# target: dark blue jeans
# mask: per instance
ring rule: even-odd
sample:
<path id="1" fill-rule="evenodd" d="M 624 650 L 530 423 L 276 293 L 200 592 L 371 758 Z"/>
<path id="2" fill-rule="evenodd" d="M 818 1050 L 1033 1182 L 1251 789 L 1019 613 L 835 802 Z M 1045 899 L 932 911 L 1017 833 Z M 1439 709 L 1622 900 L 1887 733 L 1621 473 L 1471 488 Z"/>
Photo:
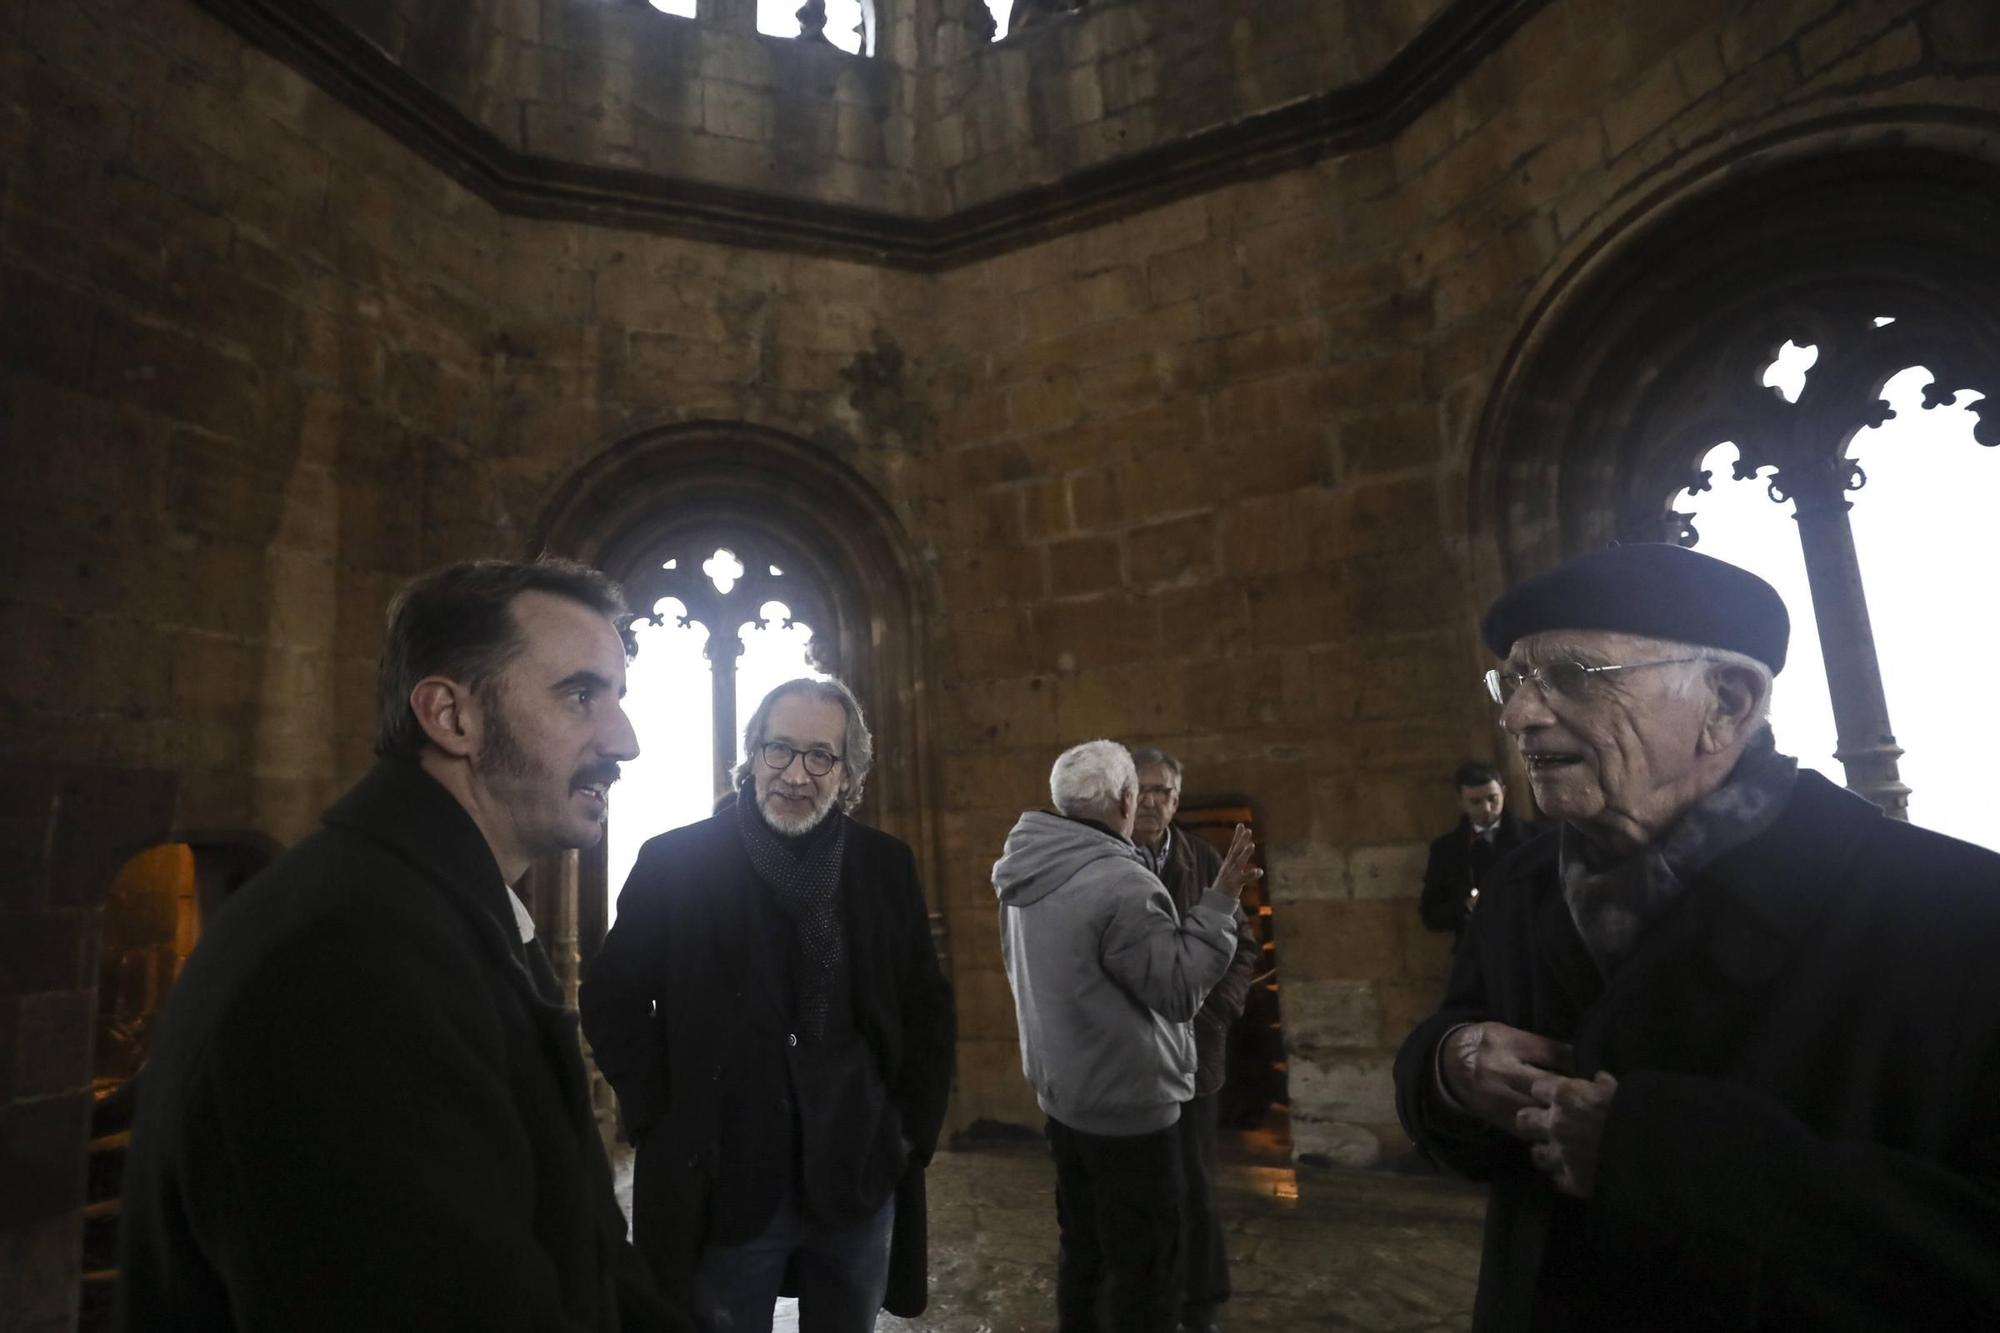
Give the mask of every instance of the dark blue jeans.
<path id="1" fill-rule="evenodd" d="M 1057 1299 L 1060 1333 L 1173 1333 L 1180 1303 L 1180 1270 L 1184 1189 L 1179 1126 L 1135 1136 L 1102 1136 L 1077 1131 L 1051 1118 L 1046 1130 L 1057 1171 L 1057 1205 L 1060 1230 Z"/>
<path id="2" fill-rule="evenodd" d="M 696 1326 L 705 1333 L 771 1333 L 775 1305 L 788 1265 L 794 1276 L 801 1333 L 863 1333 L 873 1329 L 886 1289 L 895 1206 L 893 1193 L 874 1216 L 851 1224 L 825 1224 L 802 1216 L 796 1192 L 788 1192 L 768 1226 L 754 1239 L 735 1246 L 704 1246 L 693 1277 Z"/>

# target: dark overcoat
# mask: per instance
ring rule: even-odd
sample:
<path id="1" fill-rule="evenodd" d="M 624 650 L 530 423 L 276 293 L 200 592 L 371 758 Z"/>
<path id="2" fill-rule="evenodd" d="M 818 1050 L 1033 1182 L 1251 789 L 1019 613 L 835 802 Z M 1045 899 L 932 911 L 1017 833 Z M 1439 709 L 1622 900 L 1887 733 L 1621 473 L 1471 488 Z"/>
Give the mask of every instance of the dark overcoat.
<path id="1" fill-rule="evenodd" d="M 386 759 L 325 815 L 325 823 L 231 899 L 204 932 L 175 988 L 141 1084 L 121 1211 L 122 1323 L 134 1333 L 473 1329 L 592 1333 L 674 1327 L 628 1244 L 587 1093 L 574 1015 L 561 1005 L 544 958 L 523 948 L 501 873 L 481 833 L 454 797 L 413 763 Z"/>
<path id="2" fill-rule="evenodd" d="M 768 1148 L 793 1142 L 793 1115 L 786 1088 L 786 1017 L 758 987 L 767 975 L 764 891 L 743 848 L 735 809 L 647 841 L 619 898 L 617 919 L 584 980 L 579 1003 L 595 1060 L 616 1089 L 627 1128 L 639 1143 L 634 1186 L 634 1237 L 665 1296 L 684 1309 L 691 1301 L 692 1273 L 703 1242 L 735 1244 L 755 1238 L 793 1179 L 792 1153 Z M 924 1171 L 940 1134 L 951 1082 L 956 1028 L 951 988 L 940 970 L 911 849 L 887 833 L 849 822 L 838 895 L 849 955 L 854 1027 L 870 1050 L 902 1135 L 912 1146 L 906 1163 L 889 1165 L 897 1196 L 886 1309 L 905 1317 L 922 1312 L 927 1298 L 927 1237 Z M 901 1155 L 893 1130 L 883 1145 L 873 1125 L 854 1125 L 847 1134 L 857 1190 L 888 1152 Z"/>
<path id="3" fill-rule="evenodd" d="M 1491 842 L 1474 838 L 1470 819 L 1462 815 L 1454 829 L 1431 841 L 1419 902 L 1419 914 L 1428 930 L 1452 933 L 1461 939 L 1471 913 L 1465 901 L 1471 888 L 1479 887 L 1502 858 L 1540 832 L 1542 827 L 1520 820 L 1509 810 L 1504 810 Z"/>
<path id="4" fill-rule="evenodd" d="M 1700 873 L 1605 985 L 1574 928 L 1557 880 L 1557 838 L 1537 840 L 1504 863 L 1483 895 L 1440 1011 L 1410 1034 L 1396 1062 L 1398 1108 L 1412 1136 L 1443 1163 L 1492 1185 L 1474 1328 L 1478 1330 L 1961 1329 L 2000 1327 L 2000 855 L 1895 821 L 1812 772 L 1803 772 L 1777 824 Z M 1490 1019 L 1574 1044 L 1578 1075 L 1609 1071 L 1619 1082 L 1602 1138 L 1595 1192 L 1588 1202 L 1557 1195 L 1517 1141 L 1447 1109 L 1436 1096 L 1436 1046 L 1452 1026 Z"/>

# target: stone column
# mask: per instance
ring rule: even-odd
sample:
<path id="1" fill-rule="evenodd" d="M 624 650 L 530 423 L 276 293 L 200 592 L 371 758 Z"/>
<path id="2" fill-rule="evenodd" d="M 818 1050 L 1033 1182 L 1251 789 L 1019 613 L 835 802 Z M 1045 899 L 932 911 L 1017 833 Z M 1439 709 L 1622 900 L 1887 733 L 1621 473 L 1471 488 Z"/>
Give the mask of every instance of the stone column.
<path id="1" fill-rule="evenodd" d="M 1789 498 L 1794 502 L 1837 730 L 1837 757 L 1843 765 L 1849 788 L 1871 800 L 1894 818 L 1906 818 L 1910 789 L 1900 779 L 1897 761 L 1903 752 L 1893 734 L 1849 515 L 1852 505 L 1844 496 L 1864 479 L 1850 460 L 1836 459 L 1828 463 L 1788 468 L 1773 478 L 1773 498 Z"/>
<path id="2" fill-rule="evenodd" d="M 731 787 L 730 773 L 736 753 L 736 664 L 743 651 L 741 639 L 733 629 L 726 632 L 716 630 L 712 619 L 710 637 L 704 651 L 710 663 L 712 684 L 712 750 L 714 770 L 714 795 L 718 798 Z"/>

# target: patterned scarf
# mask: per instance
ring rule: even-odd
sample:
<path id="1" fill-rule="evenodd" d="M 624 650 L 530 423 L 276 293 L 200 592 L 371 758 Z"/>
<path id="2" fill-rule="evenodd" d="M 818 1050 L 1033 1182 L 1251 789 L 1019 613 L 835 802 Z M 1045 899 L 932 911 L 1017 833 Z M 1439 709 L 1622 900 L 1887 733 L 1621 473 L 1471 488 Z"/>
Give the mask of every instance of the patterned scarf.
<path id="1" fill-rule="evenodd" d="M 759 809 L 753 780 L 745 780 L 736 800 L 740 835 L 751 865 L 793 924 L 803 966 L 797 984 L 797 1020 L 805 1037 L 817 1041 L 825 1035 L 831 997 L 846 962 L 846 942 L 836 905 L 848 819 L 839 809 L 833 809 L 817 827 L 799 836 L 782 835 L 768 824 Z"/>
<path id="2" fill-rule="evenodd" d="M 1796 778 L 1797 760 L 1778 753 L 1768 727 L 1753 741 L 1722 786 L 1694 804 L 1662 838 L 1615 861 L 1604 861 L 1603 854 L 1566 823 L 1561 830 L 1560 873 L 1564 897 L 1576 926 L 1601 975 L 1608 979 L 1636 948 L 1646 928 L 1661 917 L 1683 894 L 1688 883 L 1726 852 L 1756 837 L 1775 821 L 1789 799 Z"/>

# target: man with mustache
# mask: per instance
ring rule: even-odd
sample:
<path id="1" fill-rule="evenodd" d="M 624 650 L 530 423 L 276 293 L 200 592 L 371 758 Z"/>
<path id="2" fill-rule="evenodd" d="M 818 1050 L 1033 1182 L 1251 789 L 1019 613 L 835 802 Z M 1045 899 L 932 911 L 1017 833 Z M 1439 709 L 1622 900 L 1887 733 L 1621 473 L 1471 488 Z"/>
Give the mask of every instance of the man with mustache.
<path id="1" fill-rule="evenodd" d="M 670 1300 L 706 1330 L 769 1331 L 780 1291 L 799 1296 L 803 1326 L 838 1333 L 873 1328 L 878 1310 L 920 1314 L 926 1298 L 924 1167 L 935 1147 L 948 1097 L 955 1040 L 952 994 L 937 962 L 914 858 L 908 845 L 851 818 L 872 764 L 873 742 L 855 697 L 841 682 L 798 679 L 774 688 L 748 720 L 734 799 L 710 818 L 646 842 L 620 897 L 618 916 L 581 989 L 583 1026 L 639 1149 L 634 1182 L 634 1238 Z"/>
<path id="2" fill-rule="evenodd" d="M 394 599 L 378 682 L 378 762 L 306 838 L 235 896 L 204 932 L 177 985 L 141 1086 L 121 1216 L 122 1326 L 133 1331 L 454 1328 L 581 1333 L 678 1328 L 625 1240 L 569 1012 L 524 905 L 511 889 L 536 857 L 598 841 L 610 784 L 639 748 L 621 706 L 627 661 L 619 589 L 595 570 L 564 562 L 489 562 L 450 566 L 414 581 Z"/>
<path id="3" fill-rule="evenodd" d="M 1745 570 L 1673 545 L 1640 544 L 1584 554 L 1501 595 L 1484 615 L 1483 637 L 1503 665 L 1486 677 L 1502 725 L 1518 744 L 1541 811 L 1561 824 L 1494 868 L 1439 1009 L 1407 1038 L 1395 1066 L 1399 1111 L 1409 1133 L 1443 1164 L 1491 1184 L 1475 1330 L 1926 1329 L 2000 1327 L 2000 1140 L 1992 1131 L 2000 1098 L 2000 856 L 1896 820 L 1776 751 L 1766 715 L 1774 675 L 1784 666 L 1789 618 L 1775 590 Z"/>

